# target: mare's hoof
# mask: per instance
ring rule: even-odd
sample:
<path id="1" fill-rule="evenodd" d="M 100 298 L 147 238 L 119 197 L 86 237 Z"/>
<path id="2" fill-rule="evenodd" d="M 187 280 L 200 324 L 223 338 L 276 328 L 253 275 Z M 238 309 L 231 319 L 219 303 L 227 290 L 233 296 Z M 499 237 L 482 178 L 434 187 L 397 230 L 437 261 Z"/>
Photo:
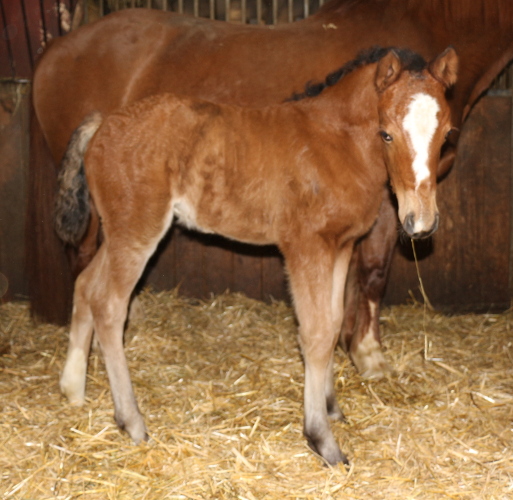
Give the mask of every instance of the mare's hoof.
<path id="1" fill-rule="evenodd" d="M 144 320 L 145 314 L 143 306 L 141 301 L 138 296 L 134 296 L 130 303 L 129 307 L 128 318 L 129 322 L 136 322 Z"/>
<path id="2" fill-rule="evenodd" d="M 363 378 L 376 380 L 383 378 L 386 374 L 391 372 L 392 370 L 388 363 L 387 363 L 381 350 L 381 346 L 375 341 L 372 343 L 368 342 L 366 347 L 361 346 L 353 352 L 351 352 L 351 358 L 358 371 Z"/>
<path id="3" fill-rule="evenodd" d="M 373 380 L 377 380 L 381 379 L 385 377 L 389 374 L 393 372 L 393 370 L 390 365 L 383 360 L 383 362 L 379 364 L 370 367 L 364 371 L 360 372 L 361 377 L 366 379 Z"/>

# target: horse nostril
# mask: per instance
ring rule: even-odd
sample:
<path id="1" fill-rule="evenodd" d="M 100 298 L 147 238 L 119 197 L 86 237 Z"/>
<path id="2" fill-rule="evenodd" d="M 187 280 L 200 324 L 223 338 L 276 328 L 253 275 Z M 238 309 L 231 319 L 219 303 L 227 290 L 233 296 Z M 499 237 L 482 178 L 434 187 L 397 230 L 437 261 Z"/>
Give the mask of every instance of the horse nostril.
<path id="1" fill-rule="evenodd" d="M 415 231 L 415 218 L 414 213 L 409 213 L 405 218 L 403 224 L 403 228 L 410 238 L 414 239 L 418 239 L 427 238 L 433 234 L 438 228 L 439 222 L 439 214 L 437 213 L 434 218 L 433 224 L 430 229 L 424 230 L 420 230 Z"/>
<path id="2" fill-rule="evenodd" d="M 414 237 L 415 236 L 414 229 L 415 223 L 414 216 L 413 212 L 406 215 L 406 216 L 403 223 L 403 227 L 405 231 L 410 237 Z"/>
<path id="3" fill-rule="evenodd" d="M 430 234 L 432 234 L 437 231 L 437 230 L 439 226 L 439 221 L 440 217 L 438 213 L 436 213 L 434 222 L 430 232 Z"/>

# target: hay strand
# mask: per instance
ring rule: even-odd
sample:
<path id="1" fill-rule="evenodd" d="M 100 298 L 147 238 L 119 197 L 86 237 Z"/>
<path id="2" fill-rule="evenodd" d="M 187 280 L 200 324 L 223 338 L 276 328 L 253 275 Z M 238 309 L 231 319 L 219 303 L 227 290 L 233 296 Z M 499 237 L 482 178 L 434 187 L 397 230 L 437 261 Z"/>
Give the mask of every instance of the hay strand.
<path id="1" fill-rule="evenodd" d="M 138 400 L 150 432 L 151 441 L 136 447 L 116 428 L 105 368 L 99 351 L 92 351 L 88 372 L 86 404 L 81 408 L 70 406 L 59 393 L 58 380 L 67 348 L 67 329 L 32 324 L 26 303 L 8 303 L 0 306 L 0 406 L 0 495 L 5 499 L 248 499 L 489 499 L 513 498 L 513 341 L 511 333 L 512 313 L 447 317 L 414 304 L 384 310 L 381 320 L 386 358 L 396 371 L 381 381 L 362 380 L 342 352 L 337 352 L 335 373 L 337 393 L 348 422 L 333 424 L 334 433 L 352 462 L 349 469 L 325 466 L 308 448 L 302 434 L 303 368 L 296 337 L 296 326 L 292 309 L 280 302 L 264 304 L 237 294 L 225 294 L 203 301 L 184 299 L 176 291 L 157 293 L 145 291 L 140 295 L 145 318 L 130 324 L 125 337 L 126 352 Z M 429 358 L 424 357 L 426 332 L 429 336 Z"/>

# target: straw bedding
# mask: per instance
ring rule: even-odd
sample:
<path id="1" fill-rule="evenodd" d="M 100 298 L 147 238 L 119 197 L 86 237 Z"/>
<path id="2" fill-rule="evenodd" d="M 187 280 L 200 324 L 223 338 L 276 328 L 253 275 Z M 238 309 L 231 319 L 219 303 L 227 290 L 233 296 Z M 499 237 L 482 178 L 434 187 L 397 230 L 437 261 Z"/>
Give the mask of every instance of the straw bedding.
<path id="1" fill-rule="evenodd" d="M 292 310 L 281 302 L 266 304 L 235 294 L 225 294 L 203 302 L 183 298 L 175 292 L 155 293 L 144 291 L 141 296 L 145 318 L 130 323 L 124 342 L 136 393 L 151 435 L 151 442 L 136 446 L 114 425 L 112 404 L 104 365 L 98 350 L 91 352 L 86 403 L 83 408 L 71 407 L 59 393 L 58 380 L 64 361 L 67 343 L 67 329 L 31 323 L 26 303 L 10 303 L 0 306 L 0 494 L 7 499 L 291 499 L 507 499 L 513 496 L 513 313 L 446 317 L 413 304 L 384 310 L 381 318 L 386 356 L 395 372 L 379 382 L 361 379 L 343 352 L 337 352 L 336 387 L 348 422 L 333 424 L 334 432 L 351 461 L 350 468 L 325 466 L 308 448 L 302 434 L 303 367 L 296 337 L 296 326 Z"/>

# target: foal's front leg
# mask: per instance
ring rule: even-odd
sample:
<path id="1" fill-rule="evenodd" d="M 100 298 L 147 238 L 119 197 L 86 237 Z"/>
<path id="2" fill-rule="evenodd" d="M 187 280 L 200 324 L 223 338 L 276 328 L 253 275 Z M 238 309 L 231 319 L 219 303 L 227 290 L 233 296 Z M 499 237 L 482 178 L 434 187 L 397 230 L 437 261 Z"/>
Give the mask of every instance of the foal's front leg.
<path id="1" fill-rule="evenodd" d="M 329 464 L 348 463 L 346 456 L 341 452 L 331 430 L 328 417 L 328 410 L 331 417 L 341 418 L 342 414 L 336 401 L 333 385 L 333 354 L 340 329 L 343 312 L 343 286 L 350 256 L 350 250 L 337 255 L 336 249 L 320 237 L 293 247 L 292 253 L 284 250 L 296 312 L 299 322 L 300 342 L 304 358 L 305 366 L 304 411 L 305 412 L 304 433 L 311 447 L 323 457 Z M 343 285 L 334 288 L 334 283 L 342 280 Z"/>

